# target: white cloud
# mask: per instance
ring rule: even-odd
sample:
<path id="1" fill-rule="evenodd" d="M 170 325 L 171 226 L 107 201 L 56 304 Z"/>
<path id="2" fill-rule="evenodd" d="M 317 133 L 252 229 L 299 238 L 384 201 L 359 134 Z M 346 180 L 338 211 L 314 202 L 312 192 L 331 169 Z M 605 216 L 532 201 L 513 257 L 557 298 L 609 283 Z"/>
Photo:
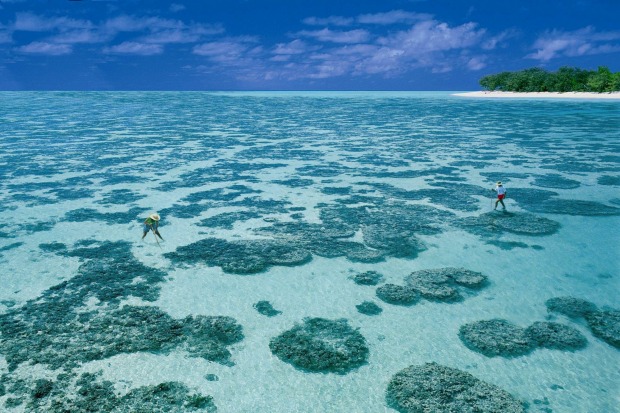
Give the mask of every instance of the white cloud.
<path id="1" fill-rule="evenodd" d="M 485 58 L 481 56 L 476 56 L 478 57 L 473 57 L 467 61 L 467 68 L 473 71 L 477 71 L 482 69 L 486 67 Z"/>
<path id="2" fill-rule="evenodd" d="M 274 56 L 269 59 L 275 61 L 282 61 L 280 62 L 289 61 L 293 57 L 297 56 L 306 55 L 314 51 L 321 49 L 321 45 L 311 45 L 304 41 L 299 39 L 296 39 L 292 41 L 287 43 L 281 43 L 277 44 L 272 48 L 271 52 Z"/>
<path id="3" fill-rule="evenodd" d="M 276 44 L 275 48 L 274 48 L 272 53 L 275 54 L 289 55 L 296 54 L 302 54 L 307 52 L 311 49 L 307 43 L 301 40 L 297 39 L 287 43 L 282 43 Z"/>
<path id="4" fill-rule="evenodd" d="M 515 37 L 519 34 L 517 30 L 513 29 L 509 29 L 502 32 L 497 35 L 487 38 L 481 45 L 482 48 L 486 50 L 492 50 L 498 47 L 505 47 L 507 43 L 505 42 L 508 40 Z"/>
<path id="5" fill-rule="evenodd" d="M 426 54 L 430 52 L 443 51 L 470 47 L 480 42 L 485 32 L 485 29 L 477 29 L 476 23 L 467 23 L 460 26 L 451 27 L 444 23 L 431 20 L 418 23 L 413 26 L 408 30 L 398 32 L 380 39 L 379 43 L 388 47 L 403 50 L 409 55 L 413 56 Z"/>
<path id="6" fill-rule="evenodd" d="M 70 45 L 64 44 L 58 44 L 43 42 L 31 42 L 33 43 L 16 48 L 17 52 L 28 54 L 33 54 L 55 56 L 66 55 L 71 53 L 72 49 Z"/>
<path id="7" fill-rule="evenodd" d="M 94 27 L 92 22 L 85 20 L 79 20 L 66 17 L 57 17 L 49 18 L 29 13 L 16 13 L 16 19 L 13 25 L 13 30 L 18 31 L 22 31 L 41 32 L 55 30 L 84 29 L 89 29 Z"/>
<path id="8" fill-rule="evenodd" d="M 198 33 L 175 29 L 170 30 L 162 30 L 148 35 L 141 38 L 140 37 L 140 41 L 147 43 L 167 44 L 172 43 L 190 43 L 197 42 L 202 36 Z"/>
<path id="9" fill-rule="evenodd" d="M 366 41 L 370 38 L 370 34 L 368 31 L 359 29 L 347 31 L 335 31 L 325 28 L 325 29 L 314 31 L 302 31 L 297 34 L 301 36 L 314 38 L 320 41 L 338 43 L 361 43 Z"/>
<path id="10" fill-rule="evenodd" d="M 213 25 L 192 23 L 187 24 L 179 20 L 148 16 L 141 17 L 122 15 L 98 22 L 62 17 L 49 17 L 28 13 L 17 13 L 15 19 L 5 32 L 0 26 L 0 42 L 11 42 L 11 33 L 21 31 L 42 33 L 42 38 L 29 45 L 15 49 L 26 53 L 44 53 L 45 49 L 47 54 L 66 54 L 72 51 L 70 45 L 81 44 L 109 43 L 119 35 L 124 34 L 122 43 L 102 48 L 104 52 L 110 54 L 151 55 L 163 53 L 165 44 L 197 43 L 206 37 L 225 32 L 220 24 Z M 133 33 L 135 37 L 129 39 Z M 36 52 L 39 48 L 42 52 Z"/>
<path id="11" fill-rule="evenodd" d="M 12 41 L 12 35 L 11 31 L 9 31 L 7 27 L 0 24 L 0 43 L 11 43 Z"/>
<path id="12" fill-rule="evenodd" d="M 120 44 L 109 47 L 104 48 L 104 53 L 111 54 L 118 54 L 133 55 L 146 56 L 157 55 L 163 53 L 163 46 L 159 44 L 151 44 L 127 41 Z"/>
<path id="13" fill-rule="evenodd" d="M 87 29 L 77 30 L 73 30 L 61 33 L 57 35 L 47 38 L 47 41 L 54 43 L 65 44 L 89 44 L 105 42 L 111 40 L 112 36 L 108 34 L 100 32 L 96 30 Z"/>
<path id="14" fill-rule="evenodd" d="M 362 24 L 366 24 L 389 25 L 399 23 L 411 23 L 431 19 L 432 15 L 428 14 L 416 13 L 399 10 L 394 10 L 389 12 L 359 15 L 356 20 Z"/>
<path id="15" fill-rule="evenodd" d="M 153 31 L 167 29 L 182 29 L 187 26 L 182 21 L 169 19 L 164 19 L 157 17 L 135 17 L 126 15 L 122 15 L 106 20 L 103 26 L 105 29 L 114 32 L 136 32 L 145 30 L 149 30 Z"/>
<path id="16" fill-rule="evenodd" d="M 535 41 L 532 47 L 535 51 L 525 56 L 529 58 L 542 61 L 548 61 L 557 57 L 566 56 L 573 57 L 587 55 L 610 53 L 620 51 L 620 31 L 600 32 L 596 32 L 594 27 L 589 26 L 582 29 L 570 32 L 554 30 L 544 34 Z"/>
<path id="17" fill-rule="evenodd" d="M 233 55 L 239 55 L 250 48 L 249 46 L 243 42 L 231 40 L 223 40 L 221 41 L 217 41 L 205 43 L 195 46 L 193 50 L 193 53 L 198 55 L 216 57 L 214 56 Z"/>
<path id="18" fill-rule="evenodd" d="M 174 13 L 181 11 L 186 9 L 186 8 L 183 4 L 173 3 L 172 3 L 169 8 L 170 11 Z"/>
<path id="19" fill-rule="evenodd" d="M 349 26 L 355 22 L 353 18 L 344 17 L 340 16 L 329 16 L 331 17 L 323 18 L 313 17 L 309 17 L 303 20 L 303 23 L 307 25 L 322 26 Z"/>
<path id="20" fill-rule="evenodd" d="M 323 78 L 348 73 L 352 75 L 382 75 L 388 77 L 396 76 L 415 68 L 426 68 L 435 72 L 444 72 L 452 70 L 456 67 L 463 66 L 477 71 L 485 65 L 482 57 L 463 59 L 460 53 L 480 46 L 486 32 L 473 23 L 469 23 L 453 27 L 435 20 L 425 20 L 416 22 L 406 30 L 395 31 L 373 41 L 330 48 L 323 47 L 320 54 L 316 53 L 309 56 L 299 56 L 298 62 L 305 58 L 306 65 L 299 65 L 297 69 L 302 68 L 307 72 L 297 74 L 296 77 Z M 397 20 L 398 14 L 386 16 L 377 16 L 377 21 L 382 17 L 382 21 Z M 368 33 L 367 40 L 373 37 Z M 320 36 L 314 36 L 320 41 Z M 403 19 L 407 16 L 399 16 Z"/>
<path id="21" fill-rule="evenodd" d="M 244 66 L 259 65 L 257 60 L 261 55 L 263 50 L 254 37 L 247 36 L 232 38 L 227 38 L 194 46 L 192 52 L 197 55 L 207 57 L 212 61 L 227 66 L 241 67 Z"/>

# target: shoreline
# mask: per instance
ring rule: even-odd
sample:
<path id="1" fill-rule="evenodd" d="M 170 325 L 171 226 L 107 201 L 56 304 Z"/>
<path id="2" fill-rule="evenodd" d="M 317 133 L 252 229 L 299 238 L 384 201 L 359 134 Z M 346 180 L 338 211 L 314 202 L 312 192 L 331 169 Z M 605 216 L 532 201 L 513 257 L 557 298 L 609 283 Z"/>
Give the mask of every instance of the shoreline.
<path id="1" fill-rule="evenodd" d="M 587 92 L 566 92 L 562 93 L 558 92 L 515 92 L 493 91 L 477 91 L 475 92 L 470 92 L 454 93 L 453 96 L 480 98 L 540 98 L 563 99 L 605 99 L 620 100 L 620 92 L 599 93 Z"/>

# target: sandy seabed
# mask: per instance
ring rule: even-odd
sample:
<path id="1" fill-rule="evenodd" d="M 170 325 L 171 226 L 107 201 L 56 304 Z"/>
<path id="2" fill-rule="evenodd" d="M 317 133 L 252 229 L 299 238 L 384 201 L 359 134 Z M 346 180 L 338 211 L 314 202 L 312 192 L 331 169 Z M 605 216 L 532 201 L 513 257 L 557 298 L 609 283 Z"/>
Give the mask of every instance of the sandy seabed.
<path id="1" fill-rule="evenodd" d="M 620 100 L 620 92 L 602 93 L 580 92 L 567 92 L 563 93 L 557 92 L 515 92 L 493 91 L 478 91 L 476 92 L 471 92 L 455 93 L 454 96 L 482 98 L 531 98 L 576 99 L 616 99 Z"/>

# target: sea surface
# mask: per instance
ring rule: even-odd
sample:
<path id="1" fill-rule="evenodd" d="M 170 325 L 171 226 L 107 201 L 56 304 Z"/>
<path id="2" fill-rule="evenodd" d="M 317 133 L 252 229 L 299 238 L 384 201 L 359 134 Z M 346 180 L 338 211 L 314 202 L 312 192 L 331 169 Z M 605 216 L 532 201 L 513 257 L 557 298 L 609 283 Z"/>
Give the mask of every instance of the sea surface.
<path id="1" fill-rule="evenodd" d="M 0 412 L 120 411 L 216 411 L 222 413 L 397 412 L 387 394 L 389 381 L 403 368 L 433 363 L 459 370 L 506 391 L 535 413 L 620 413 L 620 349 L 596 335 L 583 318 L 551 311 L 545 303 L 555 297 L 575 297 L 609 312 L 620 309 L 620 102 L 583 100 L 469 99 L 442 92 L 253 93 L 151 92 L 0 92 Z M 581 333 L 588 344 L 577 349 L 534 347 L 523 354 L 484 355 L 459 335 L 462 325 L 501 318 L 522 330 L 536 322 L 557 322 Z M 442 274 L 455 268 L 482 275 L 486 281 L 469 289 Z M 447 298 L 413 285 L 409 274 L 423 270 L 437 278 L 422 287 L 445 289 Z M 142 239 L 142 221 L 155 211 L 161 215 L 159 240 L 150 232 Z M 497 180 L 507 188 L 506 210 L 493 210 Z M 362 314 L 356 306 L 370 301 L 379 314 Z M 360 284 L 359 275 L 372 271 L 376 280 Z M 311 321 L 325 321 L 327 328 L 314 332 Z M 342 334 L 357 341 L 353 347 Z"/>

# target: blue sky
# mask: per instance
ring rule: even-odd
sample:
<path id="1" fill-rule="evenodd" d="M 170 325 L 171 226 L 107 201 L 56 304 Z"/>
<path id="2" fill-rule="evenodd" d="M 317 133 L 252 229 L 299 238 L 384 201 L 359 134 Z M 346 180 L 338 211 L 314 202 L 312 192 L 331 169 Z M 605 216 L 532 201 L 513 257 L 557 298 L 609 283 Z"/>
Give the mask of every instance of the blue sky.
<path id="1" fill-rule="evenodd" d="M 479 78 L 486 74 L 537 66 L 553 71 L 564 65 L 593 69 L 602 64 L 620 72 L 620 0 L 544 0 L 373 0 L 202 0 L 167 2 L 155 0 L 90 0 L 74 1 L 0 0 L 0 90 L 477 90 Z"/>

